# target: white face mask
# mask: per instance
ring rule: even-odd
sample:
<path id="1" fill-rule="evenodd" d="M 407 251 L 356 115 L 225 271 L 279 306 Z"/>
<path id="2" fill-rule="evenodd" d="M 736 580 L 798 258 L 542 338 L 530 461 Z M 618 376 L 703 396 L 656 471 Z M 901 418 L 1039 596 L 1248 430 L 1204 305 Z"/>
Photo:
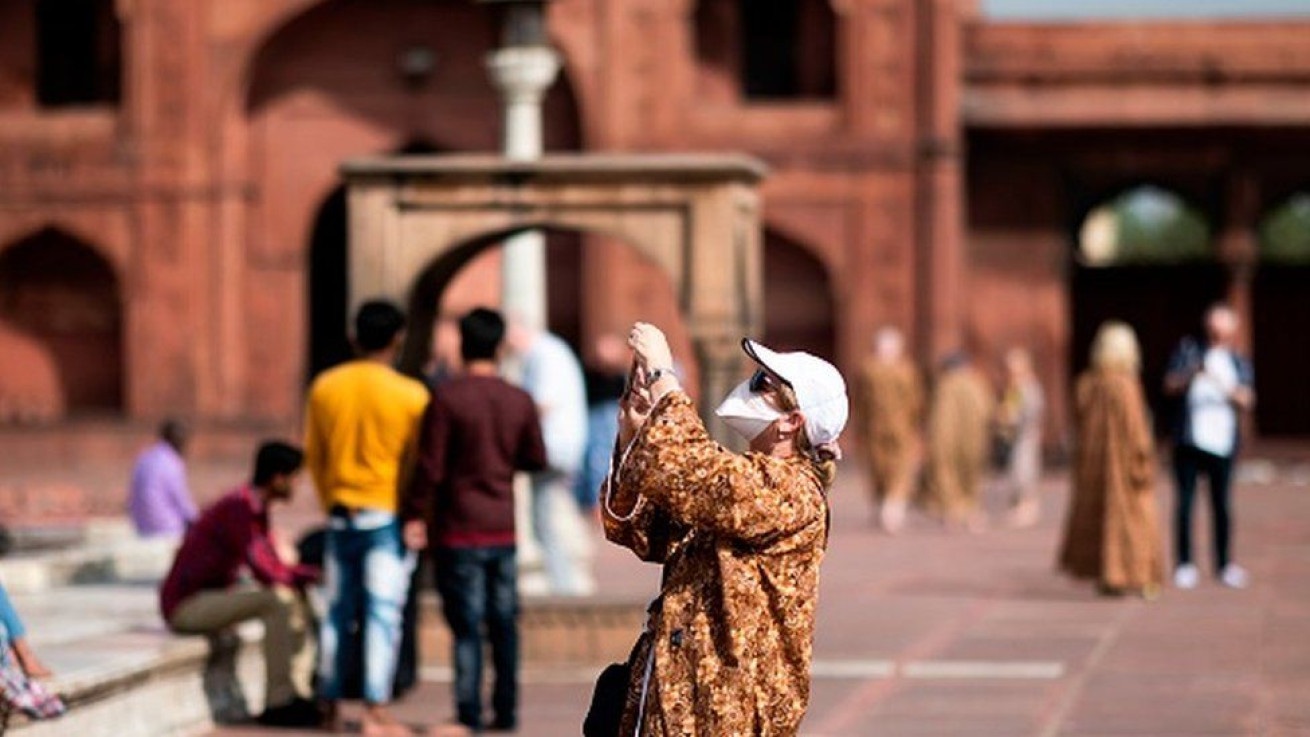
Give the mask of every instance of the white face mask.
<path id="1" fill-rule="evenodd" d="M 749 386 L 751 381 L 747 380 L 738 385 L 723 401 L 715 411 L 716 415 L 735 431 L 748 441 L 752 441 L 763 432 L 774 422 L 783 417 L 783 413 L 767 401 L 763 395 L 751 392 Z"/>

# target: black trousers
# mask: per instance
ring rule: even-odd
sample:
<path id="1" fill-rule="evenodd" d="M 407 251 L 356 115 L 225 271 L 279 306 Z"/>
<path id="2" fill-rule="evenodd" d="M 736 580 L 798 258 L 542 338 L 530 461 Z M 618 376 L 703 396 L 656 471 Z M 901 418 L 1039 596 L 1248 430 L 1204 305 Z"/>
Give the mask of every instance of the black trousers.
<path id="1" fill-rule="evenodd" d="M 1232 457 L 1222 457 L 1188 446 L 1176 446 L 1173 461 L 1177 492 L 1175 516 L 1176 565 L 1192 563 L 1192 513 L 1198 478 L 1205 474 L 1210 495 L 1213 527 L 1214 560 L 1217 572 L 1229 563 L 1231 535 L 1230 490 L 1233 461 Z"/>

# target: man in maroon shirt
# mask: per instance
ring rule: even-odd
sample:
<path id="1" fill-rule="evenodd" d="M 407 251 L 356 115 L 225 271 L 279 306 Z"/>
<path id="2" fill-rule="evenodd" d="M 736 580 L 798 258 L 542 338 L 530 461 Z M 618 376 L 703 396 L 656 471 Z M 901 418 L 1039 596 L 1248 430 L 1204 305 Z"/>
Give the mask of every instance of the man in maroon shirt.
<path id="1" fill-rule="evenodd" d="M 458 722 L 474 731 L 482 730 L 482 627 L 485 622 L 495 664 L 492 729 L 510 730 L 516 726 L 518 651 L 517 598 L 513 480 L 516 471 L 538 471 L 546 467 L 547 458 L 535 405 L 530 395 L 498 378 L 497 362 L 505 332 L 505 321 L 493 310 L 475 309 L 459 321 L 463 374 L 438 386 L 425 415 L 420 434 L 417 469 L 401 509 L 407 546 L 415 549 L 432 548 L 437 588 L 442 598 L 443 612 L 454 637 L 455 695 Z"/>
<path id="2" fill-rule="evenodd" d="M 201 514 L 188 530 L 160 592 L 161 612 L 170 629 L 180 634 L 217 634 L 249 619 L 262 619 L 265 631 L 266 688 L 265 709 L 258 721 L 269 726 L 316 726 L 323 718 L 313 698 L 312 680 L 315 664 L 315 644 L 311 634 L 310 614 L 302 589 L 319 578 L 317 568 L 284 563 L 276 552 L 269 531 L 269 506 L 291 499 L 293 483 L 303 463 L 303 452 L 282 442 L 266 442 L 258 449 L 251 483 L 225 495 Z M 238 576 L 246 568 L 257 583 L 238 583 Z"/>

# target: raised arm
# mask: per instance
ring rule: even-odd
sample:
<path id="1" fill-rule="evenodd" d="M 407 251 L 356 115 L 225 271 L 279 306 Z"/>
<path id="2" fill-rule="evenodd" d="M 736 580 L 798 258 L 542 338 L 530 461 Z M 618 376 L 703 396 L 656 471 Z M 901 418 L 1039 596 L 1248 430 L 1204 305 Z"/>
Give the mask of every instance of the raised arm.
<path id="1" fill-rule="evenodd" d="M 647 562 L 664 563 L 672 551 L 673 545 L 686 534 L 687 528 L 682 525 L 677 525 L 663 509 L 651 503 L 611 496 L 611 491 L 618 491 L 617 485 L 612 486 L 607 482 L 601 496 L 602 521 L 606 539 L 630 550 L 640 559 Z"/>
<path id="2" fill-rule="evenodd" d="M 1163 383 L 1164 390 L 1167 395 L 1176 396 L 1186 393 L 1192 381 L 1203 368 L 1203 354 L 1197 344 L 1190 339 L 1186 339 L 1178 347 L 1171 356 L 1168 363 Z"/>
<path id="3" fill-rule="evenodd" d="M 752 544 L 764 544 L 824 519 L 825 505 L 818 479 L 804 467 L 804 460 L 786 460 L 734 454 L 713 441 L 696 413 L 691 399 L 679 390 L 665 395 L 653 410 L 619 471 L 620 494 L 644 498 L 667 513 L 672 522 Z"/>

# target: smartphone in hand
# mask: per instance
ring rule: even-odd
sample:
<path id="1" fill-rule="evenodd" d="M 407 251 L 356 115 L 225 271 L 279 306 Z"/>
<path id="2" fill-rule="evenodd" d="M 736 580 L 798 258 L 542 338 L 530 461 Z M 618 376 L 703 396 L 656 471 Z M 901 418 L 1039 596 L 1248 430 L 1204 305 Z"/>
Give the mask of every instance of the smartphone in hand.
<path id="1" fill-rule="evenodd" d="M 642 385 L 643 378 L 641 369 L 635 357 L 625 377 L 625 381 L 623 391 L 621 398 L 624 402 L 630 400 L 633 391 Z"/>

